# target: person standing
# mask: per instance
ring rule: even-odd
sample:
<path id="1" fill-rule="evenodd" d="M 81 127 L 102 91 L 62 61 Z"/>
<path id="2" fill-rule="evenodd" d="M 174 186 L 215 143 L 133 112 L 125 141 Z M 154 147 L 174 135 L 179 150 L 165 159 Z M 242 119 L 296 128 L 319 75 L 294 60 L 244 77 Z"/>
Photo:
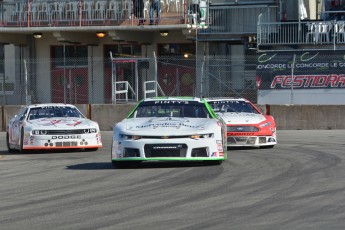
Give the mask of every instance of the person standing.
<path id="1" fill-rule="evenodd" d="M 150 0 L 150 12 L 149 10 L 150 18 L 150 25 L 157 24 L 155 25 L 159 24 L 160 14 L 160 0 Z M 156 20 L 154 20 L 154 13 L 156 10 Z"/>
<path id="2" fill-rule="evenodd" d="M 192 0 L 190 5 L 189 8 L 189 14 L 197 16 L 195 17 L 197 18 L 192 18 L 192 22 L 191 23 L 195 25 L 200 24 L 201 11 L 200 8 L 199 0 Z"/>
<path id="3" fill-rule="evenodd" d="M 142 0 L 133 0 L 134 10 L 134 14 L 137 19 L 139 19 L 139 21 L 138 25 L 144 25 L 145 20 L 144 19 L 144 1 Z"/>

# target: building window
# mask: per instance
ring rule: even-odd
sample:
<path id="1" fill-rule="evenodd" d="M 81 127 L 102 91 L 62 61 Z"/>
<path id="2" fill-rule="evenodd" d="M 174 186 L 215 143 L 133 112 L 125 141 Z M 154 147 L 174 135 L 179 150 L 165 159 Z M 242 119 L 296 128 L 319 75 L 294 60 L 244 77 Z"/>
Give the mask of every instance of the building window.
<path id="1" fill-rule="evenodd" d="M 141 45 L 139 44 L 117 44 L 115 45 L 106 45 L 104 50 L 105 56 L 106 58 L 110 58 L 110 52 L 112 53 L 113 57 L 140 57 L 141 55 Z"/>
<path id="2" fill-rule="evenodd" d="M 83 45 L 70 45 L 66 46 L 52 46 L 51 48 L 52 58 L 54 61 L 53 65 L 57 68 L 60 67 L 84 67 L 88 65 L 88 47 Z"/>
<path id="3" fill-rule="evenodd" d="M 195 44 L 190 43 L 186 44 L 178 44 L 175 43 L 171 44 L 159 44 L 158 47 L 158 55 L 161 56 L 179 56 L 184 57 L 185 54 L 187 54 L 190 56 L 196 55 L 195 54 Z"/>

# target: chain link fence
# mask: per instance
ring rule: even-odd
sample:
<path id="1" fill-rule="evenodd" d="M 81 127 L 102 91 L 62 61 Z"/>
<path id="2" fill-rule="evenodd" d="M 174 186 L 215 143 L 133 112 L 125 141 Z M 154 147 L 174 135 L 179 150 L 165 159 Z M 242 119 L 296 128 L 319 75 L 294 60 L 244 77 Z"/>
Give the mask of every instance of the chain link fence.
<path id="1" fill-rule="evenodd" d="M 184 96 L 207 97 L 244 97 L 256 102 L 255 78 L 256 74 L 256 56 L 239 56 L 235 57 L 221 56 L 208 56 L 200 57 L 196 60 L 194 55 L 184 56 L 186 57 L 164 56 L 153 58 L 117 58 L 97 58 L 43 59 L 36 59 L 14 60 L 5 68 L 4 74 L 0 75 L 0 100 L 3 105 L 14 105 L 55 102 L 78 104 L 101 104 L 122 103 L 139 100 L 147 97 L 158 96 Z"/>

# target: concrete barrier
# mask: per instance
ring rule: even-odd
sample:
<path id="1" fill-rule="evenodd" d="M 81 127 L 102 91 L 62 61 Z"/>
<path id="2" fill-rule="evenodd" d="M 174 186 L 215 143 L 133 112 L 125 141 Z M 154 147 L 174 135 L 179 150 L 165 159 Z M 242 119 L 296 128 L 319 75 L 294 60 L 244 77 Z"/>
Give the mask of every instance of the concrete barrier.
<path id="1" fill-rule="evenodd" d="M 93 104 L 95 105 L 91 105 L 91 114 L 90 118 L 93 120 L 98 122 L 101 130 L 104 131 L 109 131 L 113 130 L 114 125 L 126 117 L 135 106 L 137 104 L 120 104 L 116 105 L 102 104 Z"/>
<path id="2" fill-rule="evenodd" d="M 23 106 L 19 105 L 6 105 L 8 106 L 3 106 L 2 121 L 2 131 L 6 131 L 7 127 L 7 125 L 9 121 L 14 115 L 18 113 Z"/>
<path id="3" fill-rule="evenodd" d="M 314 130 L 345 129 L 345 106 L 341 105 L 256 105 L 263 113 L 272 115 L 275 119 L 278 130 Z M 84 104 L 82 105 L 77 105 L 78 109 L 87 117 L 99 123 L 100 129 L 103 131 L 111 131 L 116 123 L 120 121 L 126 117 L 130 111 L 134 108 L 136 104 L 120 104 L 116 105 L 110 104 L 96 104 L 90 105 Z M 10 118 L 19 111 L 22 106 L 18 105 L 3 106 L 1 113 L 2 120 L 1 124 L 2 131 L 6 131 L 6 126 Z"/>
<path id="4" fill-rule="evenodd" d="M 273 106 L 269 106 L 269 113 L 275 118 L 277 125 L 277 129 L 284 130 L 314 130 L 345 129 L 345 106 L 341 105 L 275 105 Z"/>

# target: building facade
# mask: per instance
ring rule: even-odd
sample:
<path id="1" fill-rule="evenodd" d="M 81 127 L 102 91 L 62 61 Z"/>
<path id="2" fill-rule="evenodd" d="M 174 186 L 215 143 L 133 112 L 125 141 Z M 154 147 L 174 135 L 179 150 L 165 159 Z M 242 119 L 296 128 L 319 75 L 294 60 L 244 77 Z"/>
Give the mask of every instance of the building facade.
<path id="1" fill-rule="evenodd" d="M 291 100 L 291 92 L 305 92 L 291 88 L 287 89 L 281 86 L 284 78 L 276 79 L 278 88 L 268 88 L 264 85 L 276 76 L 285 75 L 288 68 L 280 71 L 262 68 L 259 61 L 273 53 L 282 63 L 272 63 L 279 65 L 292 61 L 283 57 L 286 55 L 293 57 L 306 50 L 312 55 L 319 50 L 325 50 L 322 55 L 341 50 L 341 35 L 339 30 L 337 40 L 322 34 L 317 38 L 306 30 L 308 23 L 336 20 L 329 18 L 336 3 L 332 1 L 296 0 L 212 0 L 159 0 L 159 10 L 153 10 L 149 1 L 125 0 L 109 0 L 41 1 L 37 0 L 21 1 L 0 1 L 0 60 L 0 77 L 1 81 L 0 98 L 3 104 L 19 104 L 49 102 L 82 103 L 115 103 L 141 99 L 148 96 L 166 95 L 214 97 L 219 96 L 243 96 L 260 103 L 304 103 L 303 100 Z M 318 89 L 322 94 L 330 89 Z M 325 72 L 319 75 L 331 74 L 333 72 Z M 342 86 L 334 81 L 332 85 Z"/>

